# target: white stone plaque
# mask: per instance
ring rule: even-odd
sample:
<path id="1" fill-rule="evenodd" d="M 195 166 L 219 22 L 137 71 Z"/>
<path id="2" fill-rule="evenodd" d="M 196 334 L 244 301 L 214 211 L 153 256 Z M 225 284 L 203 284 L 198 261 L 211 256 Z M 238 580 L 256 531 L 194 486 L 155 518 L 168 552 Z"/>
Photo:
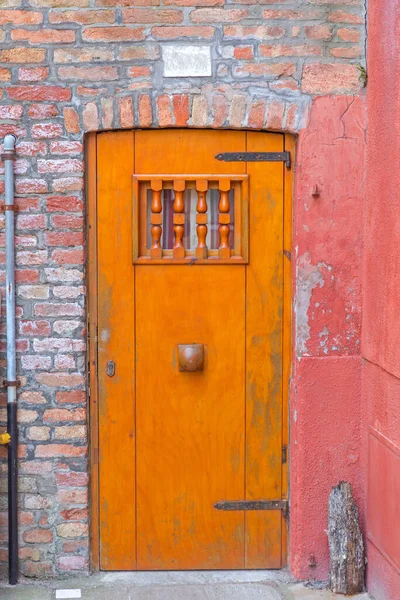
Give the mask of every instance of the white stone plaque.
<path id="1" fill-rule="evenodd" d="M 162 47 L 162 55 L 164 66 L 164 77 L 208 77 L 212 75 L 211 62 L 211 50 L 209 46 L 170 45 L 166 45 Z"/>

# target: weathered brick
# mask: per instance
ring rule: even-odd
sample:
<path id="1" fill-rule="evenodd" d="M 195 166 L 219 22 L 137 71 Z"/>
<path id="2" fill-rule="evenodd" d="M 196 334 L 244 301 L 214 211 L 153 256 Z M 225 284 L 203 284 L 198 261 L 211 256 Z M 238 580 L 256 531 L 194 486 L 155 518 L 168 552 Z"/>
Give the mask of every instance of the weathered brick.
<path id="1" fill-rule="evenodd" d="M 46 403 L 46 399 L 42 393 L 40 392 L 33 391 L 29 390 L 31 391 L 25 391 L 19 394 L 19 400 L 20 402 L 24 402 L 28 404 L 44 404 Z M 27 466 L 30 463 L 26 463 Z M 40 332 L 40 328 L 39 326 L 39 330 Z"/>
<path id="2" fill-rule="evenodd" d="M 154 60 L 158 59 L 160 55 L 159 48 L 156 46 L 148 46 L 150 45 L 143 46 L 139 46 L 135 45 L 130 47 L 122 47 L 120 53 L 121 60 L 125 61 L 138 60 Z"/>
<path id="3" fill-rule="evenodd" d="M 192 113 L 191 118 L 193 126 L 198 127 L 205 127 L 207 123 L 207 98 L 203 95 L 197 95 L 193 98 L 192 109 Z"/>
<path id="4" fill-rule="evenodd" d="M 253 46 L 238 46 L 234 48 L 233 55 L 236 59 L 241 60 L 249 60 L 253 58 L 254 56 L 254 50 Z"/>
<path id="5" fill-rule="evenodd" d="M 29 320 L 22 320 L 19 324 L 19 330 L 22 335 L 25 335 L 39 337 L 45 337 L 49 335 L 51 331 L 51 327 L 49 321 L 43 320 L 37 320 L 33 321 Z"/>
<path id="6" fill-rule="evenodd" d="M 126 9 L 122 11 L 123 23 L 150 23 L 148 24 L 162 23 L 175 24 L 183 22 L 183 14 L 181 10 L 165 9 L 152 9 L 135 8 L 131 9 Z"/>
<path id="7" fill-rule="evenodd" d="M 228 113 L 227 100 L 225 96 L 221 94 L 216 94 L 213 99 L 213 127 L 222 127 L 225 123 Z"/>
<path id="8" fill-rule="evenodd" d="M 63 154 L 74 155 L 82 153 L 82 143 L 77 141 L 58 141 L 54 142 L 50 142 L 50 152 L 53 154 Z"/>
<path id="9" fill-rule="evenodd" d="M 359 72 L 356 65 L 342 63 L 322 64 L 316 63 L 314 64 L 306 64 L 303 70 L 302 89 L 305 93 L 318 94 L 327 94 L 343 92 L 355 92 L 360 88 L 359 77 Z"/>
<path id="10" fill-rule="evenodd" d="M 32 529 L 23 533 L 23 538 L 25 542 L 30 543 L 50 543 L 53 539 L 53 535 L 51 530 L 41 529 Z"/>
<path id="11" fill-rule="evenodd" d="M 247 63 L 242 66 L 236 68 L 235 72 L 238 76 L 242 77 L 246 76 L 251 77 L 266 77 L 264 76 L 276 77 L 289 76 L 294 74 L 296 70 L 296 65 L 292 63 L 273 63 L 266 62 L 262 63 Z"/>
<path id="12" fill-rule="evenodd" d="M 327 41 L 331 39 L 333 35 L 333 27 L 328 25 L 313 25 L 309 26 L 305 26 L 304 29 L 305 36 L 310 39 L 317 40 L 322 40 Z"/>
<path id="13" fill-rule="evenodd" d="M 84 421 L 86 417 L 86 410 L 81 408 L 69 410 L 70 409 L 49 409 L 44 412 L 43 418 L 44 422 L 49 422 L 53 423 L 60 422 L 77 422 Z M 73 392 L 57 392 L 57 401 L 64 403 L 78 403 L 77 399 L 82 403 L 82 395 L 85 399 L 84 392 L 80 391 L 75 391 Z"/>
<path id="14" fill-rule="evenodd" d="M 128 97 L 119 98 L 118 105 L 119 103 L 119 116 L 120 126 L 123 128 L 132 128 L 134 124 L 134 120 L 133 105 L 132 98 L 128 96 Z"/>
<path id="15" fill-rule="evenodd" d="M 57 72 L 60 79 L 65 80 L 70 80 L 97 81 L 112 81 L 118 79 L 118 72 L 116 67 L 101 66 L 81 67 L 69 66 L 67 67 L 59 67 Z"/>
<path id="16" fill-rule="evenodd" d="M 266 103 L 265 100 L 259 100 L 254 102 L 253 102 L 250 108 L 248 120 L 248 126 L 252 128 L 258 129 L 262 129 L 264 123 Z"/>
<path id="17" fill-rule="evenodd" d="M 339 47 L 329 48 L 329 55 L 338 58 L 348 58 L 352 59 L 360 57 L 360 50 L 359 46 L 354 46 L 350 47 Z"/>
<path id="18" fill-rule="evenodd" d="M 73 490 L 66 490 L 60 489 L 57 494 L 57 499 L 61 504 L 68 505 L 78 504 L 79 505 L 86 505 L 88 500 L 88 495 L 87 490 L 83 489 Z"/>
<path id="19" fill-rule="evenodd" d="M 197 23 L 224 23 L 237 22 L 243 20 L 248 16 L 248 11 L 243 9 L 233 9 L 211 8 L 199 8 L 190 12 L 190 21 Z"/>
<path id="20" fill-rule="evenodd" d="M 114 60 L 114 53 L 111 49 L 103 48 L 69 48 L 56 48 L 54 51 L 54 62 L 66 64 L 75 63 L 88 63 L 105 62 Z"/>
<path id="21" fill-rule="evenodd" d="M 37 375 L 36 380 L 39 384 L 45 385 L 49 387 L 66 387 L 70 388 L 84 385 L 85 379 L 83 375 L 74 373 L 42 373 Z"/>
<path id="22" fill-rule="evenodd" d="M 50 428 L 45 426 L 31 426 L 33 427 L 29 427 L 27 431 L 27 435 L 28 439 L 35 441 L 46 441 L 50 439 Z"/>
<path id="23" fill-rule="evenodd" d="M 34 119 L 44 119 L 51 118 L 58 115 L 58 110 L 54 105 L 50 104 L 31 104 L 28 110 L 28 116 Z"/>
<path id="24" fill-rule="evenodd" d="M 66 440 L 73 440 L 78 439 L 84 441 L 86 438 L 86 426 L 82 425 L 68 425 L 64 426 L 55 427 L 54 434 L 54 439 L 59 440 L 59 439 Z"/>
<path id="25" fill-rule="evenodd" d="M 35 25 L 43 23 L 43 14 L 40 12 L 21 10 L 17 10 L 0 10 L 0 25 L 11 25 L 15 26 L 20 25 Z"/>
<path id="26" fill-rule="evenodd" d="M 78 404 L 86 402 L 86 396 L 84 391 L 68 391 L 66 392 L 57 392 L 56 397 L 58 403 L 63 404 Z M 85 413 L 79 413 L 84 415 L 78 420 L 83 420 L 85 417 Z M 65 420 L 70 420 L 68 415 L 68 418 Z M 77 409 L 80 410 L 82 409 Z"/>
<path id="27" fill-rule="evenodd" d="M 337 23 L 342 23 L 363 24 L 363 18 L 361 14 L 356 13 L 352 13 L 341 10 L 330 12 L 328 16 L 329 21 Z"/>
<path id="28" fill-rule="evenodd" d="M 70 471 L 66 473 L 56 473 L 56 482 L 58 486 L 63 487 L 85 487 L 88 482 L 88 474 L 84 472 L 76 472 Z M 85 518 L 84 510 L 83 512 L 82 509 L 73 509 L 70 511 L 64 511 L 68 516 L 67 520 L 72 520 L 75 518 Z"/>
<path id="29" fill-rule="evenodd" d="M 93 102 L 89 102 L 85 107 L 83 111 L 83 121 L 86 131 L 90 131 L 94 130 L 95 132 L 99 127 L 99 123 L 98 110 L 96 104 Z"/>
<path id="30" fill-rule="evenodd" d="M 157 97 L 157 104 L 158 122 L 160 127 L 167 127 L 172 125 L 172 110 L 171 99 L 168 94 L 164 94 Z"/>
<path id="31" fill-rule="evenodd" d="M 145 40 L 145 31 L 143 27 L 131 28 L 127 27 L 115 26 L 113 27 L 102 27 L 86 28 L 82 34 L 83 39 L 87 41 L 100 42 L 131 42 Z"/>
<path id="32" fill-rule="evenodd" d="M 285 29 L 280 26 L 274 26 L 260 25 L 255 26 L 251 25 L 241 26 L 235 25 L 237 26 L 224 26 L 224 35 L 228 38 L 237 38 L 241 40 L 246 39 L 266 40 L 271 39 L 277 39 L 282 38 L 285 34 Z"/>
<path id="33" fill-rule="evenodd" d="M 152 109 L 151 98 L 147 94 L 143 94 L 139 96 L 138 105 L 138 111 L 139 125 L 142 127 L 149 127 L 152 123 Z"/>
<path id="34" fill-rule="evenodd" d="M 73 355 L 56 355 L 54 358 L 54 365 L 56 369 L 62 370 L 75 369 L 76 367 L 76 361 Z"/>
<path id="35" fill-rule="evenodd" d="M 360 40 L 360 30 L 353 28 L 339 28 L 337 31 L 337 35 L 340 40 L 347 42 L 359 42 Z"/>
<path id="36" fill-rule="evenodd" d="M 189 118 L 189 97 L 186 93 L 182 95 L 174 95 L 172 98 L 173 111 L 174 117 L 174 121 L 176 126 L 186 126 L 187 122 Z"/>
<path id="37" fill-rule="evenodd" d="M 18 288 L 18 295 L 23 298 L 30 299 L 45 299 L 49 298 L 49 285 L 20 285 Z M 39 257 L 40 262 L 47 257 L 47 251 L 43 251 L 43 254 Z M 27 255 L 27 253 L 24 253 L 24 260 Z M 28 260 L 31 261 L 30 254 Z"/>
<path id="38" fill-rule="evenodd" d="M 88 559 L 84 557 L 80 556 L 66 556 L 64 557 L 60 557 L 58 561 L 58 565 L 61 571 L 65 571 L 84 570 L 88 567 Z"/>
<path id="39" fill-rule="evenodd" d="M 86 446 L 77 446 L 76 443 L 74 445 L 70 444 L 56 444 L 36 445 L 35 450 L 35 458 L 57 457 L 61 456 L 66 457 L 81 457 L 87 455 L 87 450 Z"/>
<path id="40" fill-rule="evenodd" d="M 69 177 L 67 178 L 62 178 L 53 180 L 52 187 L 52 192 L 75 192 L 83 190 L 83 178 Z"/>
<path id="41" fill-rule="evenodd" d="M 49 13 L 49 23 L 68 23 L 88 25 L 90 24 L 113 23 L 115 22 L 115 13 L 111 10 L 88 10 L 81 9 L 77 10 L 51 10 Z"/>
<path id="42" fill-rule="evenodd" d="M 140 65 L 138 66 L 134 66 L 129 68 L 128 73 L 129 77 L 134 77 L 132 78 L 141 77 L 145 77 L 150 76 L 152 71 L 151 67 Z"/>
<path id="43" fill-rule="evenodd" d="M 12 30 L 11 37 L 13 41 L 26 41 L 32 44 L 47 44 L 70 43 L 75 42 L 75 32 L 72 30 L 64 30 L 43 28 L 37 31 L 18 29 Z"/>
<path id="44" fill-rule="evenodd" d="M 83 313 L 83 309 L 77 304 L 73 303 L 69 303 L 57 304 L 48 302 L 50 303 L 43 304 L 37 303 L 34 309 L 35 316 L 81 316 Z"/>
<path id="45" fill-rule="evenodd" d="M 70 522 L 71 523 L 63 523 L 57 526 L 57 533 L 59 537 L 66 538 L 74 538 L 88 535 L 88 528 L 87 524 Z"/>
<path id="46" fill-rule="evenodd" d="M 317 56 L 322 54 L 322 47 L 315 45 L 304 44 L 298 45 L 270 44 L 260 44 L 259 49 L 260 55 L 263 57 L 270 57 L 272 58 L 284 56 Z"/>
<path id="47" fill-rule="evenodd" d="M 44 61 L 46 56 L 46 51 L 43 49 L 32 49 L 24 47 L 12 47 L 14 48 L 5 49 L 0 52 L 0 62 L 7 63 L 40 63 Z"/>
<path id="48" fill-rule="evenodd" d="M 46 203 L 46 207 L 49 212 L 62 212 L 66 211 L 69 212 L 82 212 L 83 208 L 83 203 L 81 199 L 75 196 L 48 196 Z"/>
<path id="49" fill-rule="evenodd" d="M 38 173 L 59 173 L 82 172 L 83 170 L 83 165 L 82 161 L 77 159 L 71 158 L 65 159 L 38 159 L 37 164 Z"/>
<path id="50" fill-rule="evenodd" d="M 214 27 L 198 26 L 158 26 L 152 28 L 152 35 L 158 39 L 168 39 L 191 38 L 201 38 L 210 39 L 214 34 Z"/>
<path id="51" fill-rule="evenodd" d="M 70 88 L 50 85 L 44 85 L 42 86 L 21 86 L 9 87 L 7 91 L 9 98 L 19 101 L 66 101 L 70 100 L 71 94 Z M 38 50 L 30 50 L 30 52 L 43 52 Z M 41 62 L 41 60 L 33 61 L 27 61 L 28 62 Z M 25 61 L 16 61 L 20 63 Z M 0 59 L 1 61 L 1 54 Z"/>
<path id="52" fill-rule="evenodd" d="M 33 138 L 53 138 L 60 137 L 63 133 L 63 129 L 61 125 L 54 123 L 43 123 L 37 124 L 32 125 L 31 130 L 31 134 Z"/>

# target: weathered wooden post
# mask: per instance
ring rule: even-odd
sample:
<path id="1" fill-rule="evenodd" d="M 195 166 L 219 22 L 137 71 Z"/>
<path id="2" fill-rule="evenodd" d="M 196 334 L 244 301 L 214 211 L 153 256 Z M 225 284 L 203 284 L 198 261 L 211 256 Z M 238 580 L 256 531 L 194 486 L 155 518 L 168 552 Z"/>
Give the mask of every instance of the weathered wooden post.
<path id="1" fill-rule="evenodd" d="M 358 509 L 353 498 L 351 485 L 346 482 L 341 482 L 332 489 L 329 500 L 328 529 L 328 536 L 330 552 L 330 564 L 329 585 L 332 592 L 348 595 L 356 594 L 365 591 L 365 567 L 364 546 L 358 518 Z"/>

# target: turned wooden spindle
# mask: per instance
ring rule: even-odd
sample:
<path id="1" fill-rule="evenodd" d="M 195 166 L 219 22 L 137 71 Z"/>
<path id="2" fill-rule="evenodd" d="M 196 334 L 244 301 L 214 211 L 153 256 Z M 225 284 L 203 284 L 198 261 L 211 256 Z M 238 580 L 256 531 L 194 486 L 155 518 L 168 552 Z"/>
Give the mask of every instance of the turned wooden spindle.
<path id="1" fill-rule="evenodd" d="M 173 217 L 174 231 L 173 258 L 185 258 L 185 251 L 183 242 L 185 218 L 184 209 L 184 200 L 185 180 L 174 180 L 173 185 L 174 192 L 175 194 L 173 207 L 174 213 Z"/>
<path id="2" fill-rule="evenodd" d="M 220 195 L 219 208 L 219 234 L 220 238 L 219 253 L 219 258 L 224 259 L 230 258 L 231 254 L 229 243 L 230 225 L 230 203 L 229 199 L 230 183 L 230 179 L 219 180 L 219 189 Z"/>
<path id="3" fill-rule="evenodd" d="M 151 223 L 151 238 L 150 257 L 156 259 L 162 258 L 161 236 L 162 232 L 162 204 L 161 200 L 162 186 L 162 180 L 158 179 L 155 180 L 151 180 L 150 187 L 152 191 L 151 211 L 151 215 L 150 219 Z"/>
<path id="4" fill-rule="evenodd" d="M 208 180 L 196 180 L 196 190 L 198 195 L 198 199 L 196 208 L 197 212 L 196 219 L 197 227 L 196 227 L 198 242 L 196 250 L 196 258 L 201 259 L 206 259 L 208 255 L 208 251 L 206 243 L 206 239 L 208 230 L 207 225 L 207 203 L 206 196 L 208 188 Z"/>

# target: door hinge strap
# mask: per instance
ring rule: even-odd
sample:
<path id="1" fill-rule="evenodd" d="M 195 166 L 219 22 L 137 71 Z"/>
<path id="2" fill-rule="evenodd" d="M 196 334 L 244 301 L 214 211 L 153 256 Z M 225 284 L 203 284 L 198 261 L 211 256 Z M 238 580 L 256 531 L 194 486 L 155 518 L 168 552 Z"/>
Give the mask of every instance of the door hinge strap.
<path id="1" fill-rule="evenodd" d="M 218 510 L 235 511 L 244 510 L 248 511 L 261 510 L 282 510 L 286 518 L 288 511 L 288 500 L 266 501 L 268 500 L 242 500 L 240 501 L 221 501 L 214 504 L 214 508 Z"/>
<path id="2" fill-rule="evenodd" d="M 218 154 L 214 157 L 218 160 L 228 162 L 285 162 L 288 169 L 291 167 L 291 156 L 289 151 L 285 151 L 283 152 L 230 152 Z"/>

